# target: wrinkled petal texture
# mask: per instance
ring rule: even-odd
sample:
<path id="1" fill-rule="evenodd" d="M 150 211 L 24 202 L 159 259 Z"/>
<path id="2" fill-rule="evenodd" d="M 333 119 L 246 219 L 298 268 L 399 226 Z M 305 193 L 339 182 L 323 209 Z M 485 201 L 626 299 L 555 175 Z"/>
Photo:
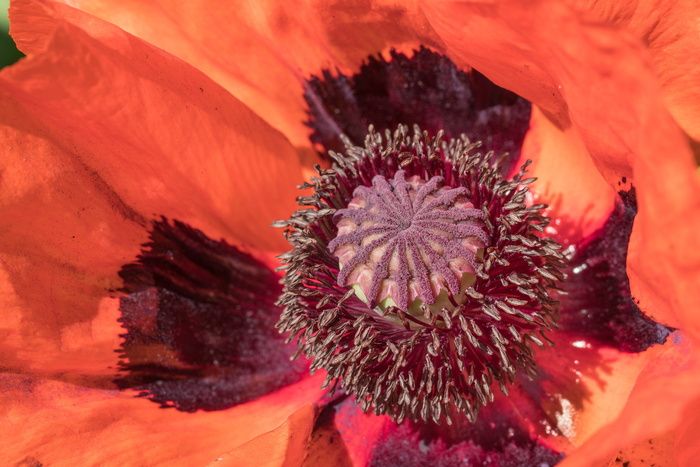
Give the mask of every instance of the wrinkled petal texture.
<path id="1" fill-rule="evenodd" d="M 58 361 L 75 350 L 75 364 L 81 364 L 78 349 L 94 344 L 105 348 L 114 340 L 103 336 L 116 329 L 116 323 L 98 317 L 98 304 L 110 289 L 119 288 L 118 269 L 134 257 L 145 238 L 148 220 L 158 214 L 171 215 L 203 228 L 215 238 L 225 237 L 234 243 L 270 250 L 281 248 L 285 241 L 270 225 L 275 218 L 286 217 L 292 208 L 301 171 L 296 153 L 286 139 L 215 83 L 190 66 L 108 24 L 66 6 L 45 2 L 18 1 L 12 3 L 13 36 L 29 57 L 0 73 L 0 165 L 0 214 L 4 220 L 0 249 L 6 293 L 2 299 L 10 303 L 13 318 L 3 321 L 3 366 L 28 369 L 42 364 L 45 371 L 69 370 L 70 360 Z M 104 373 L 107 361 L 95 364 L 91 371 Z"/>
<path id="2" fill-rule="evenodd" d="M 691 339 L 700 339 L 699 297 L 694 289 L 700 281 L 700 252 L 694 244 L 700 224 L 700 186 L 689 143 L 673 117 L 691 133 L 681 116 L 684 111 L 667 109 L 669 91 L 663 76 L 673 71 L 654 68 L 653 52 L 633 33 L 620 25 L 584 19 L 571 7 L 561 3 L 538 1 L 526 5 L 516 2 L 426 2 L 422 4 L 427 17 L 447 46 L 447 53 L 459 63 L 474 66 L 495 82 L 529 99 L 543 110 L 538 121 L 545 131 L 556 136 L 562 149 L 573 148 L 584 158 L 588 154 L 610 187 L 631 183 L 636 189 L 639 210 L 632 232 L 627 263 L 632 292 L 641 309 L 657 320 L 679 328 Z M 619 417 L 602 432 L 591 439 L 588 453 L 604 459 L 623 446 L 660 434 L 659 429 L 669 429 L 690 412 L 698 395 L 698 367 L 693 364 L 669 366 L 667 361 L 654 361 L 645 366 L 647 374 L 665 373 L 657 379 L 640 377 Z M 679 358 L 696 359 L 692 345 L 681 348 L 668 344 L 660 349 Z M 697 433 L 689 436 L 688 429 L 679 437 L 678 459 L 697 441 Z M 696 95 L 675 101 L 676 105 L 697 108 Z M 587 191 L 587 197 L 577 202 L 595 204 L 598 193 Z M 661 18 L 666 9 L 662 8 L 652 14 Z M 543 137 L 538 144 L 553 144 Z M 670 39 L 676 32 L 668 32 L 665 37 Z M 658 22 L 667 25 L 668 16 Z M 674 16 L 690 13 L 679 11 Z"/>
<path id="3" fill-rule="evenodd" d="M 578 450 L 573 452 L 564 462 L 565 467 L 595 465 L 596 461 L 602 462 L 610 458 L 620 447 L 651 439 L 670 433 L 673 439 L 673 448 L 664 462 L 675 462 L 682 466 L 694 465 L 697 459 L 700 419 L 697 409 L 700 403 L 700 395 L 696 392 L 700 383 L 700 354 L 693 344 L 677 334 L 672 336 L 673 342 L 668 345 L 648 350 L 647 362 L 637 379 L 624 408 L 618 417 L 601 429 L 597 430 Z"/>
<path id="4" fill-rule="evenodd" d="M 304 449 L 315 418 L 313 403 L 321 394 L 319 378 L 309 378 L 250 403 L 224 411 L 190 414 L 174 410 L 165 410 L 126 393 L 82 387 L 60 382 L 21 376 L 3 375 L 0 379 L 0 410 L 2 414 L 3 437 L 1 443 L 0 461 L 4 465 L 204 465 L 210 464 L 240 466 L 256 458 L 255 465 L 275 466 L 296 465 L 304 456 Z"/>
<path id="5" fill-rule="evenodd" d="M 696 60 L 689 60 L 689 57 L 696 56 L 700 48 L 700 28 L 698 28 L 698 18 L 700 14 L 700 4 L 693 0 L 654 0 L 650 1 L 630 0 L 623 1 L 599 0 L 573 0 L 573 4 L 578 7 L 578 11 L 588 19 L 618 26 L 631 33 L 642 41 L 648 51 L 651 66 L 659 80 L 664 103 L 680 126 L 695 140 L 700 140 L 700 107 L 694 103 L 700 93 L 700 67 Z"/>
<path id="6" fill-rule="evenodd" d="M 136 256 L 151 219 L 158 215 L 176 216 L 238 246 L 278 251 L 284 242 L 270 226 L 272 220 L 289 216 L 301 171 L 297 153 L 285 138 L 203 73 L 165 52 L 78 10 L 48 2 L 16 1 L 11 5 L 12 34 L 28 58 L 0 73 L 0 209 L 4 230 L 0 243 L 0 304 L 5 312 L 0 327 L 0 352 L 4 373 L 0 385 L 3 434 L 0 464 L 150 464 L 177 461 L 187 465 L 214 462 L 219 454 L 231 466 L 242 456 L 238 448 L 267 452 L 270 465 L 283 465 L 285 458 L 300 458 L 314 419 L 313 405 L 321 394 L 320 380 L 308 379 L 247 404 L 214 414 L 190 415 L 136 398 L 135 391 L 118 392 L 113 382 L 119 361 L 115 350 L 119 345 L 118 300 L 104 297 L 121 286 L 117 271 Z"/>
<path id="7" fill-rule="evenodd" d="M 2 75 L 8 110 L 15 113 L 14 126 L 58 144 L 98 175 L 128 208 L 147 218 L 155 213 L 175 217 L 206 229 L 213 236 L 225 236 L 261 248 L 280 249 L 285 241 L 268 225 L 291 207 L 301 171 L 296 153 L 284 138 L 223 89 L 194 68 L 108 24 L 64 5 L 29 1 L 14 2 L 11 10 L 12 34 L 19 46 L 29 57 L 17 66 L 5 70 Z"/>
<path id="8" fill-rule="evenodd" d="M 568 138 L 580 138 L 582 145 L 610 185 L 615 186 L 625 176 L 638 189 L 639 215 L 632 235 L 629 262 L 633 293 L 640 301 L 640 306 L 658 320 L 681 327 L 700 336 L 700 321 L 689 313 L 700 305 L 698 296 L 690 292 L 700 273 L 700 250 L 687 248 L 700 224 L 700 205 L 699 184 L 688 142 L 663 105 L 660 88 L 644 47 L 631 33 L 610 25 L 582 20 L 573 9 L 563 4 L 540 1 L 526 7 L 518 2 L 426 2 L 422 4 L 429 20 L 446 44 L 449 55 L 462 65 L 471 64 L 498 84 L 514 91 L 541 107 L 557 126 L 569 132 Z M 596 193 L 588 191 L 587 196 L 594 204 Z"/>
<path id="9" fill-rule="evenodd" d="M 317 72 L 324 68 L 350 70 L 356 67 L 370 54 L 393 47 L 435 44 L 436 38 L 413 2 L 364 0 L 342 1 L 310 0 L 299 2 L 281 2 L 277 0 L 221 2 L 206 0 L 182 2 L 163 0 L 145 2 L 133 0 L 119 2 L 79 0 L 66 2 L 119 26 L 197 67 L 232 93 L 275 127 L 286 134 L 295 145 L 308 146 L 308 129 L 304 128 L 305 110 L 301 89 L 303 81 L 312 72 Z"/>
<path id="10" fill-rule="evenodd" d="M 270 403 L 280 393 L 225 411 L 189 418 L 106 388 L 107 365 L 114 363 L 115 301 L 101 299 L 105 289 L 117 287 L 116 270 L 133 257 L 154 213 L 180 218 L 215 237 L 274 251 L 282 243 L 264 229 L 272 219 L 286 217 L 301 170 L 296 153 L 283 136 L 270 128 L 256 113 L 298 145 L 307 144 L 300 82 L 311 72 L 336 65 L 347 72 L 371 52 L 418 41 L 444 49 L 461 67 L 473 66 L 497 83 L 537 104 L 522 155 L 535 159 L 534 170 L 546 199 L 561 218 L 591 219 L 558 234 L 578 238 L 595 230 L 613 206 L 615 190 L 629 180 L 637 190 L 639 206 L 627 259 L 633 294 L 644 311 L 696 339 L 700 337 L 697 293 L 700 252 L 692 246 L 700 227 L 697 173 L 685 134 L 697 137 L 697 106 L 688 105 L 697 93 L 697 72 L 684 51 L 694 49 L 692 16 L 683 6 L 622 9 L 596 1 L 583 22 L 571 6 L 541 1 L 525 6 L 515 2 L 422 2 L 422 8 L 369 2 L 293 4 L 241 2 L 224 9 L 201 1 L 178 5 L 161 2 L 71 2 L 161 48 L 153 47 L 95 18 L 65 6 L 23 0 L 13 3 L 13 35 L 29 59 L 1 73 L 2 213 L 8 221 L 2 245 L 3 303 L 11 313 L 3 331 L 3 358 L 16 368 L 38 367 L 53 380 L 41 382 L 25 376 L 3 376 L 2 399 L 10 414 L 9 462 L 50 463 L 76 458 L 87 438 L 97 449 L 88 453 L 87 462 L 119 461 L 182 462 L 239 465 L 259 452 L 269 453 L 270 465 L 299 464 L 306 438 L 312 433 L 311 451 L 324 459 L 324 445 L 344 431 L 319 418 L 313 431 L 314 410 L 309 406 L 321 393 L 306 381 L 281 391 L 302 391 Z M 569 458 L 572 465 L 594 457 L 604 460 L 622 445 L 673 431 L 679 461 L 689 463 L 697 453 L 698 364 L 693 342 L 676 341 L 654 352 L 620 415 Z M 365 462 L 370 454 L 347 441 L 353 462 Z M 368 439 L 377 439 L 383 424 L 373 421 Z M 68 367 L 85 373 L 76 381 L 64 375 Z M 56 420 L 70 420 L 58 433 Z M 80 359 L 88 348 L 96 357 Z"/>

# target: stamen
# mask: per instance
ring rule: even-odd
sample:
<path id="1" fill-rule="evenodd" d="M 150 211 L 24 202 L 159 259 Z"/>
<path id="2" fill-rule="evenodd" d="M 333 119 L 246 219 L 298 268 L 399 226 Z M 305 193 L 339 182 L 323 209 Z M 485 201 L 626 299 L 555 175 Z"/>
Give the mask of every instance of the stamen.
<path id="1" fill-rule="evenodd" d="M 524 178 L 527 163 L 512 180 L 505 180 L 493 153 L 481 154 L 466 136 L 443 142 L 440 132 L 435 138 L 415 127 L 412 135 L 404 125 L 392 133 L 378 134 L 371 127 L 363 148 L 347 143 L 346 154 L 329 153 L 336 163 L 331 170 L 317 169 L 319 175 L 303 188 L 313 188 L 313 195 L 298 199 L 303 207 L 288 220 L 280 223 L 294 249 L 281 257 L 285 265 L 284 291 L 279 303 L 286 308 L 277 326 L 313 360 L 312 369 L 325 368 L 328 384 L 340 382 L 364 410 L 390 415 L 400 422 L 405 418 L 451 422 L 449 415 L 458 409 L 474 421 L 479 408 L 493 400 L 493 385 L 505 392 L 518 371 L 531 375 L 536 372 L 531 346 L 548 342 L 544 332 L 554 325 L 556 303 L 549 295 L 559 280 L 564 262 L 557 243 L 541 236 L 549 220 L 541 215 L 543 205 L 528 205 L 526 199 L 528 180 Z"/>

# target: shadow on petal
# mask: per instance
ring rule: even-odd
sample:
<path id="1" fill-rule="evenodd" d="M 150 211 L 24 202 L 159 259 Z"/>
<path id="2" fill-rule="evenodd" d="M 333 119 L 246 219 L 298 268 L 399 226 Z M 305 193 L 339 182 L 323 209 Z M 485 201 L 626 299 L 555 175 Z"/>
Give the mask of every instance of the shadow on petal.
<path id="1" fill-rule="evenodd" d="M 162 1 L 141 2 L 137 0 L 124 1 L 116 5 L 109 1 L 69 1 L 74 6 L 113 24 L 161 48 L 193 65 L 225 88 L 273 126 L 281 131 L 297 146 L 308 146 L 308 131 L 304 126 L 304 101 L 301 93 L 303 80 L 311 73 L 317 73 L 323 68 L 339 68 L 346 71 L 358 66 L 367 55 L 393 47 L 416 47 L 419 43 L 435 45 L 439 42 L 414 2 L 403 4 L 392 1 L 362 0 L 330 2 L 323 0 L 292 4 L 275 0 L 251 3 L 239 2 L 223 5 L 219 2 L 198 1 L 178 4 Z"/>
<path id="2" fill-rule="evenodd" d="M 561 129 L 575 128 L 597 168 L 612 187 L 624 176 L 636 187 L 639 212 L 631 235 L 628 269 L 633 295 L 639 300 L 641 309 L 658 321 L 686 330 L 697 338 L 700 334 L 700 322 L 693 311 L 700 308 L 700 299 L 694 290 L 700 275 L 700 251 L 692 247 L 700 224 L 700 182 L 688 139 L 675 122 L 665 106 L 659 78 L 649 64 L 649 52 L 643 42 L 631 32 L 601 21 L 588 21 L 567 4 L 541 1 L 524 5 L 514 1 L 493 3 L 473 2 L 425 2 L 421 4 L 435 30 L 446 43 L 448 55 L 459 64 L 474 66 L 496 83 L 521 95 L 543 109 Z"/>
<path id="3" fill-rule="evenodd" d="M 60 163 L 78 166 L 112 195 L 114 207 L 147 220 L 156 214 L 167 215 L 205 228 L 209 233 L 260 249 L 275 251 L 284 247 L 284 240 L 269 224 L 293 211 L 297 185 L 302 176 L 298 154 L 285 138 L 224 89 L 198 70 L 152 45 L 90 15 L 61 4 L 23 0 L 13 3 L 11 11 L 13 37 L 28 55 L 23 61 L 0 72 L 3 92 L 3 124 L 46 140 L 61 149 Z"/>

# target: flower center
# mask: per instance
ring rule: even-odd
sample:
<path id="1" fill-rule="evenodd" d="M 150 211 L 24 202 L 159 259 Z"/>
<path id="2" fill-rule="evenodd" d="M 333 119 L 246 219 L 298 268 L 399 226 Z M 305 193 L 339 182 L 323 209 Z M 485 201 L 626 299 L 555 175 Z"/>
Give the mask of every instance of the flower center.
<path id="1" fill-rule="evenodd" d="M 440 132 L 433 138 L 416 127 L 412 136 L 404 125 L 381 136 L 371 128 L 362 148 L 347 142 L 346 154 L 329 153 L 336 163 L 331 170 L 318 169 L 320 174 L 304 187 L 313 189 L 313 195 L 299 198 L 303 208 L 282 224 L 293 249 L 281 258 L 286 262 L 285 287 L 279 304 L 286 307 L 277 326 L 313 360 L 311 369 L 326 369 L 328 384 L 338 382 L 366 410 L 389 415 L 400 421 L 406 418 L 450 422 L 451 416 L 460 411 L 473 421 L 480 407 L 494 400 L 494 386 L 505 392 L 518 373 L 533 374 L 536 370 L 531 344 L 543 345 L 544 332 L 553 325 L 557 306 L 550 293 L 562 277 L 563 258 L 558 244 L 542 234 L 549 220 L 541 215 L 544 205 L 528 205 L 525 166 L 510 180 L 503 178 L 498 156 L 473 151 L 478 146 L 464 137 L 443 142 Z"/>
<path id="2" fill-rule="evenodd" d="M 340 268 L 337 280 L 340 286 L 353 286 L 361 299 L 373 307 L 380 301 L 382 308 L 393 305 L 404 311 L 411 305 L 434 304 L 442 290 L 456 297 L 460 292 L 460 285 L 465 274 L 475 275 L 477 251 L 489 241 L 483 226 L 484 213 L 474 207 L 466 198 L 467 190 L 463 187 L 451 188 L 443 186 L 443 177 L 435 176 L 426 181 L 415 175 L 406 180 L 404 170 L 399 170 L 390 181 L 380 174 L 373 178 L 371 187 L 361 186 L 355 189 L 354 195 L 347 208 L 339 210 L 335 215 L 338 235 L 327 245 L 338 259 Z"/>

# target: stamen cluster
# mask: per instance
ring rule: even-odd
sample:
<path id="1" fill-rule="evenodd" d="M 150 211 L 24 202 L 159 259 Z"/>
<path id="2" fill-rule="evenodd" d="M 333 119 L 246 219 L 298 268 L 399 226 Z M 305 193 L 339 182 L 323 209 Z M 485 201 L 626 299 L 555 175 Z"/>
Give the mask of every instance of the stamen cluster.
<path id="1" fill-rule="evenodd" d="M 377 134 L 371 127 L 363 148 L 346 142 L 346 154 L 329 153 L 335 162 L 331 169 L 316 168 L 319 175 L 301 187 L 314 193 L 298 198 L 302 208 L 282 223 L 293 249 L 281 257 L 285 264 L 284 291 L 279 302 L 285 309 L 277 326 L 312 360 L 312 369 L 326 369 L 326 384 L 339 383 L 367 411 L 389 415 L 400 422 L 406 418 L 450 422 L 450 414 L 458 409 L 474 421 L 480 407 L 494 400 L 493 385 L 498 385 L 504 394 L 518 372 L 536 373 L 531 344 L 543 345 L 544 332 L 555 325 L 556 303 L 551 296 L 565 263 L 558 244 L 542 234 L 549 220 L 542 215 L 543 205 L 529 205 L 526 199 L 527 187 L 534 179 L 524 179 L 527 164 L 510 180 L 503 179 L 493 153 L 480 154 L 465 136 L 444 142 L 440 133 L 435 138 L 415 127 L 412 133 L 402 124 L 393 133 Z M 371 211 L 392 195 L 395 206 L 412 207 L 411 222 L 400 222 L 401 213 L 388 214 L 393 207 Z M 351 275 L 359 268 L 369 270 L 371 279 L 364 283 Z M 414 278 L 415 287 L 392 289 L 390 281 L 401 284 Z M 439 290 L 448 295 L 446 303 L 436 299 Z M 343 220 L 353 220 L 355 227 L 343 228 Z M 353 285 L 364 286 L 364 301 Z M 434 240 L 416 240 L 422 231 Z M 380 307 L 377 300 L 388 297 L 393 300 Z M 456 284 L 458 273 L 470 279 Z M 415 200 L 421 192 L 431 200 Z M 406 258 L 406 268 L 401 268 L 401 254 Z M 363 240 L 374 235 L 382 241 Z M 346 257 L 338 249 L 350 248 Z"/>

